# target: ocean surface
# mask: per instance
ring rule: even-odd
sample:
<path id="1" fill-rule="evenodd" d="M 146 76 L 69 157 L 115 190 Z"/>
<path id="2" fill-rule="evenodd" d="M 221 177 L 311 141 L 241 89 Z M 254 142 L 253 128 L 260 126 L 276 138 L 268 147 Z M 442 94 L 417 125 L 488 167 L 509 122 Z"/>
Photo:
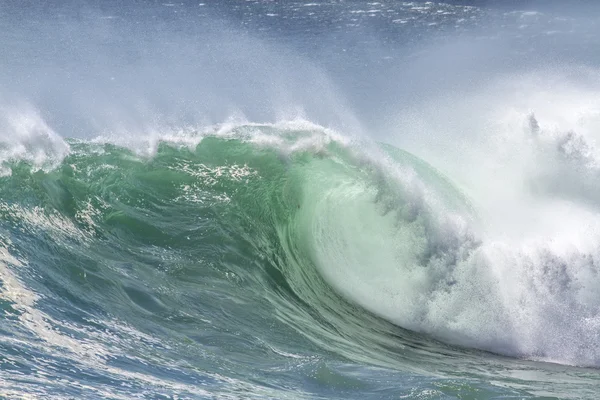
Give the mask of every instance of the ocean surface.
<path id="1" fill-rule="evenodd" d="M 597 399 L 600 391 L 600 55 L 600 4 L 590 1 L 288 1 L 21 1 L 0 0 L 0 399 Z"/>

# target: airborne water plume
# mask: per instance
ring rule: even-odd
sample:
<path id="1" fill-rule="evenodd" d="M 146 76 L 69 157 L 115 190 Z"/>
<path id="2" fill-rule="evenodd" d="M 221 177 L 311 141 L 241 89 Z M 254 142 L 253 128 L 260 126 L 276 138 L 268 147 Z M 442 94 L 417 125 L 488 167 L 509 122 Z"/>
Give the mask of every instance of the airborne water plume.
<path id="1" fill-rule="evenodd" d="M 597 5 L 580 2 L 575 5 L 495 2 L 288 2 L 110 3 L 0 4 L 0 55 L 0 339 L 0 398 L 72 398 L 594 398 L 599 388 L 600 278 L 600 155 L 597 142 L 600 119 Z"/>

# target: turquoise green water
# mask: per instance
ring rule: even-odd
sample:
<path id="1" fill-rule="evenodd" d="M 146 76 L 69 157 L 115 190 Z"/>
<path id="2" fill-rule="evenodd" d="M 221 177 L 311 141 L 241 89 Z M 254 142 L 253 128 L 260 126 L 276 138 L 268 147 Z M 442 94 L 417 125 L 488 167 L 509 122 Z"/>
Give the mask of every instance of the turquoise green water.
<path id="1" fill-rule="evenodd" d="M 54 168 L 45 172 L 21 161 L 9 164 L 11 175 L 0 178 L 0 216 L 3 247 L 2 284 L 2 371 L 8 396 L 24 386 L 41 396 L 127 397 L 268 398 L 397 398 L 528 398 L 534 396 L 590 396 L 597 384 L 596 371 L 509 358 L 492 353 L 495 338 L 471 342 L 468 328 L 457 341 L 452 316 L 435 315 L 417 302 L 433 303 L 437 291 L 448 292 L 461 287 L 460 276 L 439 275 L 438 263 L 453 271 L 460 259 L 477 250 L 479 243 L 464 232 L 440 231 L 448 214 L 467 221 L 477 221 L 466 197 L 448 179 L 416 157 L 387 145 L 347 146 L 321 130 L 281 130 L 268 126 L 240 126 L 225 136 L 207 136 L 192 147 L 161 143 L 153 156 L 142 156 L 117 145 L 70 140 L 70 154 Z M 255 143 L 258 134 L 278 139 L 269 145 Z M 477 298 L 468 306 L 477 309 Z"/>

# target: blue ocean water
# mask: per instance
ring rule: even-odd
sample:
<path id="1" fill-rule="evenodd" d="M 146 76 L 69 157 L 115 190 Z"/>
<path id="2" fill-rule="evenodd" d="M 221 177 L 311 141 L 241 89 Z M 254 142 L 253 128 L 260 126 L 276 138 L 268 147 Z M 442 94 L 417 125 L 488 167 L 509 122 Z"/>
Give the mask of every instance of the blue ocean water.
<path id="1" fill-rule="evenodd" d="M 600 387 L 600 211 L 598 131 L 600 126 L 598 5 L 593 2 L 413 1 L 207 1 L 197 2 L 0 2 L 0 398 L 296 399 L 452 399 L 559 398 L 594 399 Z"/>

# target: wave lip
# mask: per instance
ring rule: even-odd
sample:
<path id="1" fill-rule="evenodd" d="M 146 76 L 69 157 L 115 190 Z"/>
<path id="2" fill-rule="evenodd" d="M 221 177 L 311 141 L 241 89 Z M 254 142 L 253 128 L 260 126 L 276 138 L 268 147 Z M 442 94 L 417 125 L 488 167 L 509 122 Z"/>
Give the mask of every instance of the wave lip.
<path id="1" fill-rule="evenodd" d="M 600 226 L 597 215 L 568 203 L 550 201 L 545 204 L 547 214 L 587 222 L 583 227 L 577 222 L 563 224 L 563 231 L 514 240 L 497 236 L 486 229 L 485 222 L 471 214 L 471 205 L 464 202 L 460 213 L 451 206 L 465 201 L 458 189 L 451 192 L 435 170 L 418 165 L 412 166 L 413 181 L 396 180 L 394 168 L 389 167 L 373 176 L 363 175 L 352 169 L 340 174 L 333 173 L 322 165 L 316 164 L 305 187 L 304 198 L 310 200 L 310 214 L 304 214 L 304 231 L 298 234 L 311 238 L 306 250 L 324 278 L 346 298 L 404 328 L 429 334 L 446 342 L 516 357 L 575 365 L 598 366 L 600 349 L 597 344 L 599 297 L 594 294 L 599 283 L 597 260 Z"/>

